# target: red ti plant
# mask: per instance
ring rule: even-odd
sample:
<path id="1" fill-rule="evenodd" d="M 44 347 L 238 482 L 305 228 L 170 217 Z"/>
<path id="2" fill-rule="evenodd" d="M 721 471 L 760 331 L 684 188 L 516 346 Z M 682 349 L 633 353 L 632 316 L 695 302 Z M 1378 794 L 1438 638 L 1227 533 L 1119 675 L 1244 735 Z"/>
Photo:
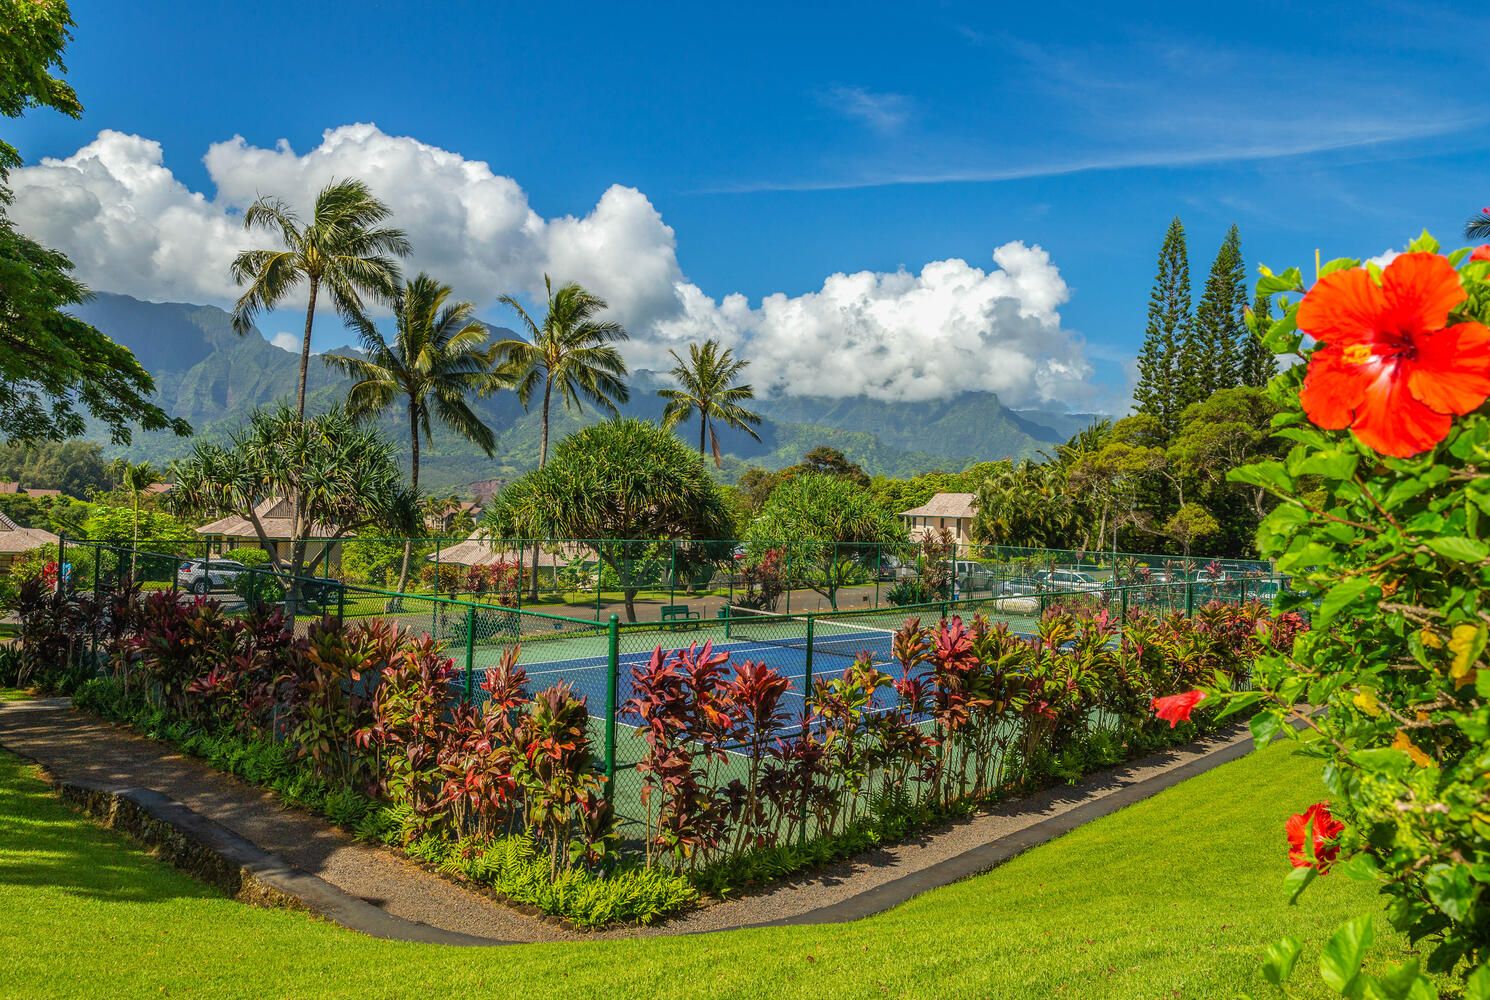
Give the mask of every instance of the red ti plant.
<path id="1" fill-rule="evenodd" d="M 736 740 L 739 728 L 735 706 L 731 705 L 724 669 L 728 654 L 715 653 L 710 643 L 667 654 L 658 646 L 645 666 L 632 669 L 632 696 L 622 710 L 640 720 L 648 750 L 636 768 L 644 778 L 642 805 L 648 808 L 648 859 L 654 846 L 670 852 L 676 862 L 695 864 L 722 845 L 731 813 L 743 808 L 748 795 L 744 788 L 727 788 L 717 795 L 710 779 L 710 764 L 725 757 L 725 748 Z M 655 825 L 649 804 L 657 797 Z"/>
<path id="2" fill-rule="evenodd" d="M 345 626 L 330 616 L 310 626 L 306 641 L 295 650 L 286 681 L 291 738 L 302 757 L 309 757 L 320 776 L 333 784 L 348 788 L 371 773 L 374 762 L 370 756 L 356 753 L 355 732 L 369 722 L 367 700 L 360 692 L 365 687 L 364 674 L 375 674 L 396 647 L 397 627 L 378 621 L 367 625 Z"/>
<path id="3" fill-rule="evenodd" d="M 552 873 L 557 872 L 561 853 L 567 858 L 586 855 L 596 839 L 608 839 L 614 831 L 601 821 L 614 814 L 597 814 L 593 794 L 601 782 L 596 773 L 588 727 L 589 717 L 585 698 L 575 697 L 571 686 L 561 681 L 533 697 L 528 712 L 521 717 L 515 732 L 514 776 L 523 789 L 529 826 L 540 841 L 547 840 Z"/>
<path id="4" fill-rule="evenodd" d="M 757 847 L 767 843 L 768 816 L 760 792 L 760 775 L 768 747 L 787 717 L 781 709 L 781 700 L 790 687 L 789 679 L 763 663 L 746 661 L 738 666 L 726 692 L 726 699 L 736 708 L 744 734 L 743 739 L 749 762 L 749 771 L 735 848 L 740 850 L 750 838 Z"/>
<path id="5" fill-rule="evenodd" d="M 864 796 L 874 759 L 871 743 L 871 723 L 874 698 L 878 689 L 891 685 L 892 677 L 874 667 L 870 653 L 860 654 L 839 678 L 818 681 L 813 692 L 812 708 L 821 730 L 832 793 L 827 814 L 820 817 L 821 833 L 831 834 L 839 829 L 839 823 L 852 824 Z"/>
<path id="6" fill-rule="evenodd" d="M 444 655 L 439 643 L 426 634 L 414 638 L 390 622 L 378 621 L 363 627 L 351 639 L 358 644 L 352 657 L 345 655 L 351 650 L 312 635 L 311 648 L 315 654 L 324 649 L 324 666 L 315 671 L 306 686 L 322 697 L 324 688 L 342 686 L 336 683 L 339 668 L 356 656 L 360 672 L 364 664 L 378 670 L 377 684 L 372 694 L 371 723 L 355 733 L 356 745 L 376 751 L 382 793 L 394 803 L 407 803 L 419 819 L 420 828 L 406 831 L 409 836 L 421 835 L 429 826 L 449 825 L 450 815 L 440 807 L 446 804 L 439 762 L 447 735 L 443 715 L 454 670 L 453 662 Z M 323 713 L 334 718 L 340 711 Z"/>
<path id="7" fill-rule="evenodd" d="M 458 829 L 484 839 L 492 837 L 504 823 L 510 825 L 516 818 L 522 792 L 513 774 L 517 721 L 528 700 L 526 672 L 517 664 L 519 647 L 505 649 L 498 666 L 487 671 L 481 689 L 488 697 L 478 710 L 462 704 L 454 709 L 441 767 L 444 778 L 441 799 L 451 807 Z"/>

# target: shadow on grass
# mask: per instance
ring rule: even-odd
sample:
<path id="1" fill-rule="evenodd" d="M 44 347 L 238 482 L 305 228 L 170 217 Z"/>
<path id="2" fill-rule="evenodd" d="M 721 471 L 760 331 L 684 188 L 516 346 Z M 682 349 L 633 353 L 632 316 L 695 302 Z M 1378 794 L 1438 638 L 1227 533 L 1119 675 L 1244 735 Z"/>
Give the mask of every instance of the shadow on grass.
<path id="1" fill-rule="evenodd" d="M 0 892 L 9 888 L 58 890 L 78 897 L 113 902 L 155 902 L 181 898 L 222 898 L 220 893 L 151 858 L 144 850 L 68 808 L 34 772 L 13 755 L 0 750 Z"/>

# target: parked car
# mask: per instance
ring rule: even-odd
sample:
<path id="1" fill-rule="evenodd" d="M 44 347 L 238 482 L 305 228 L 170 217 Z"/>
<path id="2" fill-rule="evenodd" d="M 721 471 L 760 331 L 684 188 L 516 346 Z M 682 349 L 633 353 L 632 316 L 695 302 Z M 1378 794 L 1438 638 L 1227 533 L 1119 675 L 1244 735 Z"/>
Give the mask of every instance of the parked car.
<path id="1" fill-rule="evenodd" d="M 1022 576 L 1000 581 L 993 587 L 993 596 L 1008 597 L 1028 597 L 1037 596 L 1044 588 L 1041 580 L 1033 576 Z"/>
<path id="2" fill-rule="evenodd" d="M 953 563 L 954 582 L 963 594 L 993 589 L 997 579 L 996 573 L 985 564 L 968 560 L 958 560 Z"/>
<path id="3" fill-rule="evenodd" d="M 177 581 L 179 588 L 202 596 L 216 589 L 229 589 L 238 577 L 250 571 L 246 565 L 238 561 L 219 559 L 194 559 L 182 563 L 177 571 Z"/>
<path id="4" fill-rule="evenodd" d="M 1104 589 L 1104 584 L 1091 574 L 1079 570 L 1063 569 L 1056 569 L 1036 574 L 1034 578 L 1041 582 L 1042 589 L 1057 592 L 1098 592 Z"/>

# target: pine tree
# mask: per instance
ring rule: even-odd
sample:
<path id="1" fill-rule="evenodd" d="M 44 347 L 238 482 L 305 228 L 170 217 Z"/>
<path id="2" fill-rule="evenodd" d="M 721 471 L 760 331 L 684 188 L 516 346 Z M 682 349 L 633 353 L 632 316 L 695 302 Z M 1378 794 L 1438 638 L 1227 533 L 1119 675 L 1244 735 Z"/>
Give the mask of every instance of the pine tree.
<path id="1" fill-rule="evenodd" d="M 1191 290 L 1184 230 L 1180 219 L 1176 216 L 1170 224 L 1159 253 L 1157 274 L 1151 295 L 1144 342 L 1138 358 L 1139 378 L 1134 390 L 1136 412 L 1153 415 L 1167 434 L 1174 433 L 1183 406 L 1180 395 L 1180 355 L 1183 339 L 1191 322 L 1190 309 Z"/>
<path id="2" fill-rule="evenodd" d="M 1260 334 L 1265 333 L 1272 321 L 1270 300 L 1266 294 L 1258 294 L 1252 306 L 1260 335 L 1253 335 L 1250 330 L 1243 329 L 1239 346 L 1240 364 L 1239 380 L 1242 385 L 1258 387 L 1265 386 L 1277 372 L 1275 357 L 1271 351 L 1263 345 Z"/>
<path id="3" fill-rule="evenodd" d="M 1247 304 L 1246 273 L 1241 251 L 1239 229 L 1233 224 L 1221 245 L 1206 281 L 1193 321 L 1186 331 L 1181 350 L 1179 379 L 1181 408 L 1207 399 L 1218 390 L 1240 385 L 1242 360 L 1240 353 L 1243 337 L 1247 335 L 1243 313 Z"/>

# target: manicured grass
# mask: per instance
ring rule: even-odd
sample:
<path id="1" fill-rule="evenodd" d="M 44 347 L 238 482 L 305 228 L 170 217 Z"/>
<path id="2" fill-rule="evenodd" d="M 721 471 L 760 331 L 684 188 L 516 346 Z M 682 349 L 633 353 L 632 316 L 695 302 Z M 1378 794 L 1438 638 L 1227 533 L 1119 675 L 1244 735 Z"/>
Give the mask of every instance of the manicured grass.
<path id="1" fill-rule="evenodd" d="M 0 702 L 22 701 L 34 699 L 37 695 L 28 689 L 0 686 Z"/>
<path id="2" fill-rule="evenodd" d="M 296 913 L 251 909 L 220 897 L 68 811 L 16 758 L 0 753 L 0 953 L 6 956 L 0 992 L 20 996 L 308 996 L 740 997 L 1231 997 L 1245 991 L 1268 995 L 1255 969 L 1264 945 L 1289 932 L 1307 941 L 1296 996 L 1327 995 L 1311 974 L 1322 941 L 1346 916 L 1379 909 L 1371 887 L 1336 876 L 1319 880 L 1295 909 L 1283 902 L 1284 818 L 1319 794 L 1319 765 L 1280 746 L 1207 774 L 1035 850 L 990 873 L 917 898 L 881 916 L 853 924 L 678 937 L 479 949 L 405 944 L 372 940 Z M 1395 958 L 1400 940 L 1381 932 L 1375 955 Z"/>

